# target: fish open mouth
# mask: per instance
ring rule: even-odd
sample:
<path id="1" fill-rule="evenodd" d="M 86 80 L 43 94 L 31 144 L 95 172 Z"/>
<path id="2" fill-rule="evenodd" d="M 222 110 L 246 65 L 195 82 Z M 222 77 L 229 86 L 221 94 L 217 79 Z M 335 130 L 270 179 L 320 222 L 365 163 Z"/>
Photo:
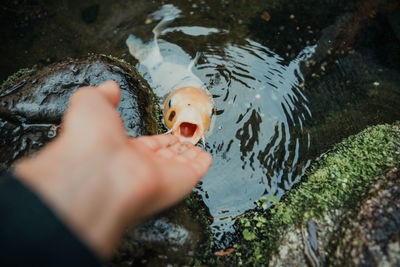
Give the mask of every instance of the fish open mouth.
<path id="1" fill-rule="evenodd" d="M 186 138 L 192 138 L 196 132 L 198 127 L 196 124 L 194 124 L 187 122 L 182 122 L 179 127 L 180 135 Z"/>

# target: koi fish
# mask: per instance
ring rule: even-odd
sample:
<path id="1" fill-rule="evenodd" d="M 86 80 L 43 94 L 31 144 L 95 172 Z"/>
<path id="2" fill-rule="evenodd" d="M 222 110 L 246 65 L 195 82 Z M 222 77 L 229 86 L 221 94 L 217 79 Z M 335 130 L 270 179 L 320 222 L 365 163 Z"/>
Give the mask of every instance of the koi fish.
<path id="1" fill-rule="evenodd" d="M 156 87 L 161 95 L 168 95 L 165 100 L 163 107 L 163 116 L 164 123 L 171 133 L 179 137 L 181 142 L 189 142 L 195 144 L 202 140 L 204 145 L 204 136 L 210 129 L 214 121 L 215 110 L 211 95 L 202 82 L 192 71 L 192 67 L 196 64 L 200 54 L 198 52 L 195 58 L 187 65 L 181 63 L 178 56 L 174 57 L 164 58 L 161 54 L 158 43 L 158 38 L 160 34 L 175 18 L 179 16 L 180 10 L 173 6 L 174 5 L 163 5 L 162 9 L 153 13 L 150 18 L 161 20 L 153 30 L 154 39 L 148 43 L 143 43 L 142 40 L 131 34 L 126 41 L 130 54 L 136 58 L 141 65 L 145 66 L 150 77 L 153 87 Z"/>

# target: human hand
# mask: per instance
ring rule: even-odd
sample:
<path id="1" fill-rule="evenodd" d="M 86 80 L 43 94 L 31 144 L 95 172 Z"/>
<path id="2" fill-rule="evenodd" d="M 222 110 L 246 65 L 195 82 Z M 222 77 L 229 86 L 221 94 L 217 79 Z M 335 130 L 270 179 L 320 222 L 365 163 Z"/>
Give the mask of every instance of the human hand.
<path id="1" fill-rule="evenodd" d="M 130 224 L 138 221 L 177 202 L 190 192 L 211 165 L 211 156 L 199 148 L 189 144 L 179 144 L 177 137 L 170 135 L 161 135 L 132 138 L 127 137 L 121 118 L 115 109 L 119 102 L 120 94 L 119 86 L 115 82 L 109 81 L 95 87 L 86 87 L 74 92 L 70 100 L 70 105 L 64 116 L 60 135 L 33 157 L 22 160 L 15 167 L 15 175 L 35 191 L 53 210 L 83 241 L 103 258 L 109 257 L 126 227 Z"/>

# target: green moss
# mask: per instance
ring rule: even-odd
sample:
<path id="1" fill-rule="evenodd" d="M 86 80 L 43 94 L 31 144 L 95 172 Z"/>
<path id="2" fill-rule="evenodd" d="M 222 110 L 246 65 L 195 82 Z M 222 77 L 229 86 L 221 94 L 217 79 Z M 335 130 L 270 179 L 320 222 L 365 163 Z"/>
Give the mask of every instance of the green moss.
<path id="1" fill-rule="evenodd" d="M 123 59 L 110 55 L 102 54 L 99 55 L 107 58 L 113 61 L 121 63 L 131 65 Z"/>
<path id="2" fill-rule="evenodd" d="M 165 130 L 164 126 L 162 122 L 162 113 L 161 108 L 159 103 L 159 99 L 153 92 L 151 95 L 151 99 L 153 106 L 153 113 L 156 120 L 157 128 L 157 130 L 159 134 L 165 132 Z"/>
<path id="3" fill-rule="evenodd" d="M 185 199 L 185 203 L 191 211 L 194 218 L 197 222 L 199 222 L 203 229 L 203 239 L 200 246 L 196 250 L 195 255 L 194 266 L 202 266 L 206 263 L 212 266 L 216 266 L 221 265 L 220 260 L 214 256 L 215 245 L 213 235 L 211 230 L 209 217 L 210 215 L 208 209 L 202 200 L 202 198 L 197 192 L 193 192 Z"/>
<path id="4" fill-rule="evenodd" d="M 22 77 L 22 76 L 29 75 L 37 70 L 34 68 L 24 68 L 17 71 L 17 72 L 11 75 L 1 84 L 0 89 L 0 93 L 7 88 L 12 84 L 18 79 Z"/>
<path id="5" fill-rule="evenodd" d="M 367 196 L 368 190 L 377 176 L 396 165 L 399 159 L 398 151 L 400 146 L 399 123 L 392 125 L 383 125 L 371 127 L 354 136 L 349 137 L 336 146 L 332 151 L 326 154 L 316 161 L 308 171 L 305 180 L 297 187 L 291 190 L 284 200 L 280 202 L 270 209 L 265 209 L 266 197 L 257 202 L 259 208 L 239 219 L 237 225 L 243 237 L 236 246 L 236 252 L 232 257 L 232 261 L 239 265 L 264 266 L 268 263 L 271 254 L 275 252 L 279 245 L 279 238 L 290 225 L 299 225 L 310 219 L 323 219 L 328 212 L 338 208 L 344 208 L 350 210 Z"/>
<path id="6" fill-rule="evenodd" d="M 381 174 L 386 170 L 395 166 L 399 157 L 395 153 L 399 147 L 399 131 L 397 126 L 385 125 L 381 125 L 369 128 L 357 135 L 350 137 L 338 145 L 332 152 L 325 155 L 318 161 L 313 166 L 307 173 L 309 178 L 291 194 L 284 203 L 280 204 L 275 216 L 290 218 L 288 222 L 292 224 L 302 222 L 311 218 L 317 217 L 321 218 L 325 215 L 327 211 L 337 208 L 342 205 L 350 208 L 356 202 L 367 192 L 368 187 L 375 177 Z"/>
<path id="7" fill-rule="evenodd" d="M 134 70 L 137 75 L 144 79 L 142 75 L 137 69 L 137 68 L 133 66 L 129 63 L 123 59 L 110 55 L 103 54 L 99 54 L 99 55 L 107 58 L 115 62 L 121 63 L 129 66 Z"/>

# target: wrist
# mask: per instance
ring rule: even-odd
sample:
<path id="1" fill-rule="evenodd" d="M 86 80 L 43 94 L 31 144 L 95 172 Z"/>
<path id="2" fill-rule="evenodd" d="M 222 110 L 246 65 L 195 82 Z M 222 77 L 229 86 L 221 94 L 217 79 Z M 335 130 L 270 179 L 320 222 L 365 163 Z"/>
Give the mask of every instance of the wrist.
<path id="1" fill-rule="evenodd" d="M 14 170 L 15 175 L 25 184 L 32 189 L 79 238 L 102 258 L 109 257 L 122 231 L 121 214 L 118 204 L 119 199 L 115 192 L 108 176 L 111 161 L 109 157 L 115 153 L 109 152 L 92 151 L 89 155 L 71 155 L 61 140 L 55 140 L 36 155 L 21 161 L 17 164 Z"/>

